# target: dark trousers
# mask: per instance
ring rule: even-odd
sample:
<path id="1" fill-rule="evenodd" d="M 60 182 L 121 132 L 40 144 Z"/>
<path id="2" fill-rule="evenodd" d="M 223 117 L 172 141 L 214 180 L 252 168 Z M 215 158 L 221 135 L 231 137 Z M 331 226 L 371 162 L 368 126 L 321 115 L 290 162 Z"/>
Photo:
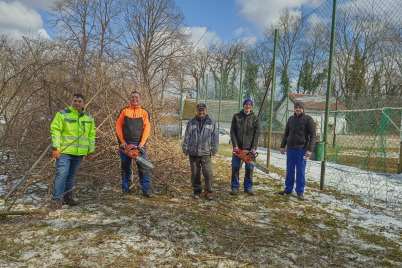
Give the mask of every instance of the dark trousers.
<path id="1" fill-rule="evenodd" d="M 130 187 L 132 183 L 131 178 L 132 171 L 131 168 L 132 160 L 134 160 L 125 154 L 120 150 L 119 149 L 119 154 L 121 159 L 121 163 L 122 185 L 122 190 L 123 192 L 129 190 Z M 140 162 L 139 161 L 135 161 L 136 164 L 138 169 L 139 177 L 139 181 L 143 192 L 151 192 L 150 179 L 149 172 L 149 168 Z M 147 155 L 144 149 L 144 153 L 142 156 L 145 160 L 147 157 Z M 136 143 L 127 143 L 129 144 L 133 144 L 137 146 L 139 145 Z"/>
<path id="2" fill-rule="evenodd" d="M 202 189 L 201 178 L 201 170 L 204 177 L 205 183 L 205 187 L 204 189 L 210 193 L 212 193 L 213 192 L 212 185 L 213 174 L 212 169 L 211 157 L 210 155 L 200 156 L 189 156 L 191 169 L 191 180 L 193 191 L 196 193 L 201 193 Z"/>

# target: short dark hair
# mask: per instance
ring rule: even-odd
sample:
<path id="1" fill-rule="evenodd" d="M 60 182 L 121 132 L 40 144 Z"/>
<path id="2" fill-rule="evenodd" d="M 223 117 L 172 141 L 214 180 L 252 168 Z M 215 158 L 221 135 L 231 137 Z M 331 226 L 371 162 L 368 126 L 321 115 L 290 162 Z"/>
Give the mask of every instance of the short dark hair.
<path id="1" fill-rule="evenodd" d="M 136 91 L 132 91 L 134 92 L 131 92 L 130 96 L 133 94 L 139 94 L 137 95 L 141 96 L 140 92 Z"/>
<path id="2" fill-rule="evenodd" d="M 84 101 L 85 103 L 85 98 L 83 94 L 81 93 L 74 93 L 73 95 L 73 99 L 74 97 L 78 98 L 82 98 Z"/>

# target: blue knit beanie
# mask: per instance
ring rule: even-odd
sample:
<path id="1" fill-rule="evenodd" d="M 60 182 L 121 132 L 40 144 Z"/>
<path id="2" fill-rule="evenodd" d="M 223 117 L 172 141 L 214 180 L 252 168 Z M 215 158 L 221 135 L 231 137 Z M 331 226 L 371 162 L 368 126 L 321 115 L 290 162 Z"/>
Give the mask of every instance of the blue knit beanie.
<path id="1" fill-rule="evenodd" d="M 244 106 L 247 102 L 251 102 L 251 106 L 253 107 L 253 101 L 250 99 L 245 99 L 243 102 L 243 108 Z"/>

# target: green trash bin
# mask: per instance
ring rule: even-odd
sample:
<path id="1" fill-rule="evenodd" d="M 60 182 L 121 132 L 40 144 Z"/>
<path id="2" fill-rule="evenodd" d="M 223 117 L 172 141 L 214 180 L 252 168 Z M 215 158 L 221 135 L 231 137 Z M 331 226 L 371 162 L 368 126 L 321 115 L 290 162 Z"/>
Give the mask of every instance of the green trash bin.
<path id="1" fill-rule="evenodd" d="M 320 142 L 316 142 L 315 147 L 313 151 L 312 160 L 318 161 L 322 161 L 324 160 L 324 156 L 325 142 L 321 141 Z"/>

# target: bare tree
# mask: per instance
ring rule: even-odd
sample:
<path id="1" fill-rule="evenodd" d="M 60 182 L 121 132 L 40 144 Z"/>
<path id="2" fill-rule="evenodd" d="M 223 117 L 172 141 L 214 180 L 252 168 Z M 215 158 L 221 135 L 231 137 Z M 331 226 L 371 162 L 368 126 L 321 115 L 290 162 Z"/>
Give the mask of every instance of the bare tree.
<path id="1" fill-rule="evenodd" d="M 95 2 L 88 0 L 57 0 L 53 6 L 52 9 L 55 19 L 53 21 L 54 25 L 59 27 L 60 31 L 59 39 L 68 47 L 68 51 L 76 53 L 74 61 L 76 65 L 73 75 L 77 85 L 84 87 L 85 83 L 85 79 L 87 72 L 88 61 L 90 60 L 90 47 L 96 44 L 91 41 L 94 40 L 93 35 L 95 27 L 95 19 L 94 15 L 95 11 Z M 87 93 L 85 89 L 83 93 Z"/>
<path id="2" fill-rule="evenodd" d="M 184 19 L 183 15 L 175 5 L 174 0 L 127 0 L 125 8 L 125 27 L 126 31 L 124 45 L 127 49 L 129 53 L 127 62 L 135 82 L 141 90 L 147 93 L 152 110 L 156 109 L 156 105 L 158 102 L 158 94 L 161 84 L 166 78 L 166 74 L 171 72 L 167 68 L 172 68 L 176 65 L 171 62 L 180 62 L 185 55 L 183 52 L 183 45 L 186 41 L 186 35 L 182 26 L 184 25 Z"/>
<path id="3" fill-rule="evenodd" d="M 222 99 L 237 99 L 238 95 L 238 85 L 235 84 L 238 78 L 240 69 L 241 52 L 246 49 L 246 42 L 237 40 L 234 40 L 228 43 L 218 44 L 215 46 L 211 47 L 211 49 L 215 55 L 214 59 L 211 63 L 211 70 L 214 75 L 214 80 L 217 85 L 222 84 Z M 219 92 L 216 92 L 216 97 L 218 97 Z"/>
<path id="4" fill-rule="evenodd" d="M 324 80 L 327 74 L 329 51 L 329 43 L 330 37 L 326 27 L 330 26 L 322 21 L 313 22 L 305 22 L 302 26 L 306 28 L 304 36 L 301 40 L 299 57 L 296 62 L 300 73 L 297 85 L 297 92 L 314 94 L 325 90 L 324 84 Z"/>
<path id="5" fill-rule="evenodd" d="M 300 41 L 303 36 L 303 29 L 302 24 L 301 17 L 297 15 L 291 15 L 288 7 L 282 11 L 278 22 L 265 31 L 265 40 L 270 47 L 274 48 L 274 37 L 273 33 L 275 29 L 279 29 L 278 46 L 278 50 L 277 51 L 278 55 L 278 59 L 280 63 L 278 70 L 282 75 L 281 83 L 282 85 L 283 94 L 287 94 L 290 89 L 290 81 L 293 76 L 291 62 L 297 51 Z"/>
<path id="6" fill-rule="evenodd" d="M 202 85 L 202 80 L 204 79 L 212 60 L 212 52 L 209 50 L 202 48 L 195 48 L 191 58 L 189 56 L 188 59 L 188 63 L 190 67 L 191 76 L 193 77 L 194 82 L 194 86 L 193 88 L 196 92 L 196 99 L 198 100 L 200 96 L 200 92 Z"/>

